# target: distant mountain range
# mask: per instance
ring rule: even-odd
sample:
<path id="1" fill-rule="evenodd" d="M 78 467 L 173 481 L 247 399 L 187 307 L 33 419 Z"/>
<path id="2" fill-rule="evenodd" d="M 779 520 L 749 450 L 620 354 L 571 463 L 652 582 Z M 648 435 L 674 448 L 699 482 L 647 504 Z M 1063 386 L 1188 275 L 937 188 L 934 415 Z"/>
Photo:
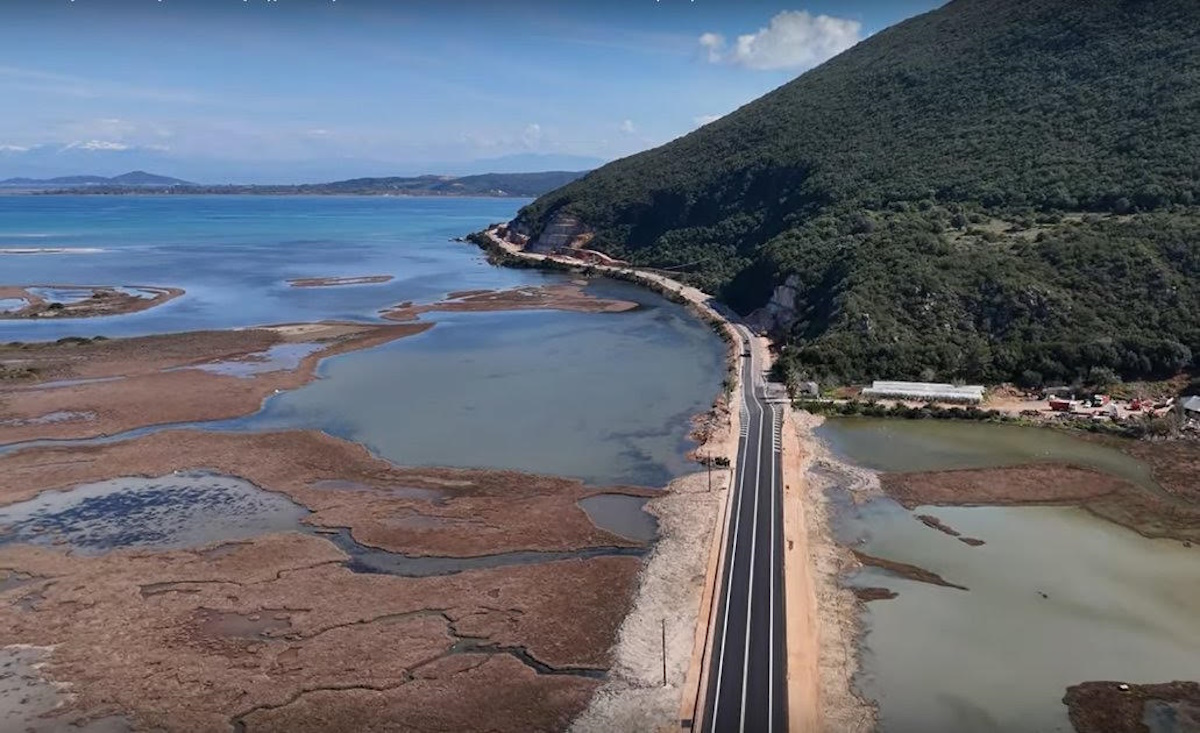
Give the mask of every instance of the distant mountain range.
<path id="1" fill-rule="evenodd" d="M 0 187 L 11 188 L 32 188 L 92 186 L 155 187 L 190 185 L 195 185 L 183 180 L 149 173 L 143 171 L 134 171 L 112 177 L 85 175 L 67 176 L 43 179 L 26 178 L 20 177 L 0 180 Z"/>
<path id="2" fill-rule="evenodd" d="M 558 171 L 527 173 L 492 173 L 463 176 L 432 176 L 360 178 L 325 183 L 288 185 L 204 185 L 139 171 L 113 177 L 80 175 L 45 179 L 15 178 L 0 180 L 0 190 L 40 193 L 56 193 L 60 192 L 115 195 L 148 192 L 190 195 L 221 194 L 292 195 L 378 195 L 535 197 L 569 183 L 582 176 L 586 172 Z"/>

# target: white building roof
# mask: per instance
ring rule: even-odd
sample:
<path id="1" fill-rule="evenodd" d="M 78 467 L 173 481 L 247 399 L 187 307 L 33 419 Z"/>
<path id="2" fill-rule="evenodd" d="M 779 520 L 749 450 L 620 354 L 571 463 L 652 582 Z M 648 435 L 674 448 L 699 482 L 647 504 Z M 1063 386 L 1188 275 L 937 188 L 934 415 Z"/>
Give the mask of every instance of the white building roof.
<path id="1" fill-rule="evenodd" d="M 977 385 L 958 386 L 944 383 L 890 381 L 875 381 L 870 388 L 864 389 L 862 393 L 867 396 L 939 400 L 982 401 L 985 387 Z"/>

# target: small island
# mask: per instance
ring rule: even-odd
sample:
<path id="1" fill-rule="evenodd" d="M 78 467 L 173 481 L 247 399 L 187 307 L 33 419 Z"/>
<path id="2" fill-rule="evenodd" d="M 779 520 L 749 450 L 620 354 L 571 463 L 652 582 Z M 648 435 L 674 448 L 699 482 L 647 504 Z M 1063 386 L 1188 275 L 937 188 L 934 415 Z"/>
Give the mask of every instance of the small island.
<path id="1" fill-rule="evenodd" d="M 0 286 L 0 319 L 81 318 L 130 314 L 155 307 L 184 294 L 184 289 L 171 287 L 139 286 L 31 285 L 25 286 Z"/>

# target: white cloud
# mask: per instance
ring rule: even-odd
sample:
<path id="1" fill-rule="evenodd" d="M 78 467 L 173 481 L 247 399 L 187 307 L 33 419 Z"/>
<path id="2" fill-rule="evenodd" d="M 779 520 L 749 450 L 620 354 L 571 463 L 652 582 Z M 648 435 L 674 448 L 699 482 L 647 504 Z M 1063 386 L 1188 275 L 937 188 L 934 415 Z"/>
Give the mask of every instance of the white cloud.
<path id="1" fill-rule="evenodd" d="M 637 131 L 634 122 L 629 119 L 625 119 L 620 123 L 619 130 L 624 134 L 633 134 Z"/>
<path id="2" fill-rule="evenodd" d="M 704 33 L 698 41 L 707 52 L 708 61 L 715 63 L 727 63 L 758 70 L 795 69 L 811 68 L 850 48 L 862 39 L 860 21 L 823 15 L 814 16 L 805 11 L 783 11 L 772 18 L 768 26 L 755 33 L 738 36 L 733 46 L 727 48 L 723 37 L 714 33 Z"/>
<path id="3" fill-rule="evenodd" d="M 529 123 L 522 132 L 521 140 L 525 147 L 529 149 L 534 149 L 538 148 L 542 140 L 543 135 L 541 126 L 536 123 Z"/>
<path id="4" fill-rule="evenodd" d="M 74 149 L 93 151 L 121 151 L 128 150 L 131 146 L 119 142 L 96 140 L 89 141 L 78 141 L 70 143 L 63 147 L 62 151 Z"/>
<path id="5" fill-rule="evenodd" d="M 31 148 L 17 145 L 0 145 L 0 152 L 27 152 Z"/>
<path id="6" fill-rule="evenodd" d="M 725 40 L 723 36 L 715 33 L 708 32 L 701 35 L 699 39 L 699 43 L 707 52 L 707 60 L 712 63 L 719 63 L 722 59 L 722 55 L 725 45 Z"/>
<path id="7" fill-rule="evenodd" d="M 696 126 L 703 126 L 719 119 L 724 115 L 710 114 L 705 115 L 701 115 L 693 118 L 693 121 Z"/>

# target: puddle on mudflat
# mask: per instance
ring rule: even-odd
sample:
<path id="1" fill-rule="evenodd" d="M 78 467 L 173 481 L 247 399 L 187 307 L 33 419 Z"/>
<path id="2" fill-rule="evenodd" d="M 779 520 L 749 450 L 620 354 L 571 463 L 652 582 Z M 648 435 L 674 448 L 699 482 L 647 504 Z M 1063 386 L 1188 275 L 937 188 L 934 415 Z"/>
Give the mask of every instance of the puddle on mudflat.
<path id="1" fill-rule="evenodd" d="M 19 427 L 37 425 L 45 425 L 77 421 L 87 421 L 95 419 L 95 413 L 91 412 L 69 411 L 58 411 L 31 418 L 16 418 L 0 420 L 0 427 Z"/>
<path id="2" fill-rule="evenodd" d="M 453 574 L 470 570 L 485 569 L 514 565 L 525 565 L 572 559 L 585 559 L 604 556 L 642 556 L 647 551 L 643 548 L 615 547 L 595 547 L 578 550 L 557 552 L 525 551 L 511 552 L 471 557 L 413 556 L 364 546 L 354 541 L 347 529 L 334 533 L 320 532 L 352 558 L 347 565 L 354 572 L 374 574 L 384 574 L 408 577 L 423 577 Z"/>
<path id="3" fill-rule="evenodd" d="M 286 614 L 280 614 L 267 610 L 249 614 L 216 610 L 204 608 L 197 612 L 198 629 L 201 633 L 212 636 L 258 639 L 270 638 L 291 629 L 291 622 Z"/>
<path id="4" fill-rule="evenodd" d="M 175 549 L 256 536 L 270 532 L 296 529 L 308 511 L 281 495 L 267 492 L 241 479 L 200 471 L 191 471 L 155 478 L 127 477 L 83 485 L 64 491 L 46 491 L 29 500 L 0 508 L 0 544 L 21 542 L 45 545 L 64 545 L 84 554 L 98 554 L 122 548 Z"/>
<path id="5" fill-rule="evenodd" d="M 269 347 L 266 351 L 254 353 L 235 359 L 198 364 L 175 368 L 167 371 L 177 371 L 187 369 L 194 369 L 224 376 L 233 376 L 241 378 L 248 378 L 261 374 L 279 371 L 289 371 L 297 369 L 304 358 L 322 349 L 324 345 L 313 343 L 283 343 Z"/>
<path id="6" fill-rule="evenodd" d="M 1188 733 L 1200 730 L 1200 707 L 1186 702 L 1173 703 L 1160 700 L 1149 700 L 1145 703 L 1142 723 L 1149 729 L 1149 733 Z"/>
<path id="7" fill-rule="evenodd" d="M 243 479 L 202 471 L 189 471 L 156 478 L 121 478 L 80 486 L 64 491 L 47 491 L 30 500 L 0 508 L 0 544 L 17 543 L 63 546 L 84 554 L 96 555 L 119 549 L 178 549 L 224 542 L 228 544 L 206 551 L 211 557 L 237 550 L 236 541 L 274 532 L 303 532 L 325 538 L 351 557 L 346 566 L 356 572 L 418 577 L 453 574 L 467 570 L 612 555 L 641 556 L 645 548 L 595 547 L 563 552 L 512 552 L 473 557 L 412 556 L 364 546 L 354 540 L 348 529 L 313 528 L 301 522 L 311 512 L 282 495 L 266 491 Z M 440 492 L 409 487 L 395 487 L 419 499 L 440 496 Z"/>
<path id="8" fill-rule="evenodd" d="M 8 313 L 18 311 L 24 308 L 28 304 L 24 299 L 16 298 L 0 298 L 0 313 Z"/>
<path id="9" fill-rule="evenodd" d="M 38 668 L 49 649 L 22 645 L 12 645 L 0 649 L 0 730 L 27 733 L 126 733 L 133 728 L 125 718 L 114 716 L 95 719 L 79 724 L 73 724 L 68 719 L 52 716 L 53 712 L 68 701 L 60 688 L 40 674 Z"/>
<path id="10" fill-rule="evenodd" d="M 42 580 L 40 577 L 17 571 L 6 569 L 0 569 L 0 593 L 22 587 Z"/>
<path id="11" fill-rule="evenodd" d="M 310 486 L 315 489 L 339 491 L 359 491 L 396 498 L 408 498 L 430 502 L 436 506 L 445 505 L 448 494 L 441 490 L 403 486 L 375 486 L 353 481 L 337 479 L 315 481 Z M 469 485 L 471 482 L 459 482 Z"/>
<path id="12" fill-rule="evenodd" d="M 49 302 L 57 302 L 65 304 L 72 304 L 91 298 L 94 291 L 90 288 L 48 287 L 29 287 L 27 291 Z"/>
<path id="13" fill-rule="evenodd" d="M 599 494 L 584 498 L 577 503 L 586 512 L 589 518 L 597 527 L 637 542 L 652 542 L 657 534 L 657 521 L 654 516 L 645 511 L 646 497 L 617 494 Z"/>
<path id="14" fill-rule="evenodd" d="M 37 390 L 43 390 L 70 387 L 89 384 L 93 384 L 120 381 L 126 377 L 121 376 L 116 376 L 112 377 L 85 378 L 60 380 L 41 383 L 25 387 L 22 389 Z"/>

